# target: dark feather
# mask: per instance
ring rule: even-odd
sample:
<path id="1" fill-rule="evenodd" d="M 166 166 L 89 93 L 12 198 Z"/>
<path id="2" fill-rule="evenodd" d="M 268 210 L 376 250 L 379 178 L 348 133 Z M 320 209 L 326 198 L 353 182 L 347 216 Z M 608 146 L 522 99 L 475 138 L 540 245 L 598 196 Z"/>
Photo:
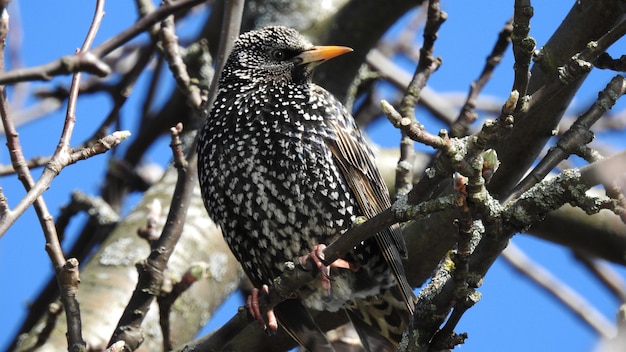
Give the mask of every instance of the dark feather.
<path id="1" fill-rule="evenodd" d="M 331 352 L 335 351 L 331 344 L 327 339 L 324 333 L 317 325 L 314 321 L 309 312 L 302 304 L 299 300 L 289 299 L 276 306 L 274 310 L 281 327 L 297 342 L 308 350 L 314 352 Z"/>
<path id="2" fill-rule="evenodd" d="M 371 218 L 391 206 L 388 190 L 378 170 L 373 163 L 373 157 L 369 151 L 364 148 L 365 144 L 357 130 L 351 126 L 335 126 L 336 138 L 330 138 L 326 141 L 346 181 L 354 195 L 358 204 L 366 217 Z M 414 310 L 415 298 L 411 287 L 406 279 L 404 268 L 401 261 L 402 257 L 401 253 L 406 253 L 406 245 L 399 226 L 394 226 L 374 236 L 381 250 L 386 261 L 391 268 L 408 310 L 412 314 Z M 329 124 L 339 124 L 338 120 L 332 120 Z M 345 132 L 352 131 L 351 135 Z"/>

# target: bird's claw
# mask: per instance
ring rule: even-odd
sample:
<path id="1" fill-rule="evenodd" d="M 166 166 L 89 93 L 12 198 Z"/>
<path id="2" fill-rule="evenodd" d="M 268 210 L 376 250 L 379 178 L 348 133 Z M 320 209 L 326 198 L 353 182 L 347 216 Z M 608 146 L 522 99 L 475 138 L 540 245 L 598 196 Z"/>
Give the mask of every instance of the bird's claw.
<path id="1" fill-rule="evenodd" d="M 248 296 L 247 300 L 247 304 L 248 310 L 252 317 L 259 322 L 259 323 L 268 334 L 274 334 L 278 328 L 278 324 L 273 308 L 268 309 L 265 316 L 262 314 L 259 302 L 259 298 L 260 294 L 269 295 L 269 288 L 267 285 L 263 285 L 261 289 L 253 288 L 251 295 Z"/>
<path id="2" fill-rule="evenodd" d="M 311 259 L 321 273 L 321 280 L 322 278 L 321 286 L 328 293 L 327 300 L 332 301 L 332 289 L 330 268 L 341 268 L 353 270 L 353 265 L 342 259 L 338 259 L 329 265 L 325 265 L 323 261 L 325 259 L 324 252 L 326 248 L 326 244 L 317 244 L 309 254 L 298 258 L 299 263 L 303 267 L 305 267 L 307 260 Z"/>

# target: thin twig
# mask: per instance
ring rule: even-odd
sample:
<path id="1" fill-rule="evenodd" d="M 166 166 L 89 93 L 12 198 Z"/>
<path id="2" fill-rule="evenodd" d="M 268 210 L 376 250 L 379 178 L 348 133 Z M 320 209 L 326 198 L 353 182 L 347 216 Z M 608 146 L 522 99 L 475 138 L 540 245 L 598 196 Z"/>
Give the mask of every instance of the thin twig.
<path id="1" fill-rule="evenodd" d="M 626 195 L 624 191 L 624 187 L 620 184 L 620 178 L 615 179 L 607 179 L 604 185 L 606 194 L 613 199 L 614 199 L 617 205 L 614 211 L 626 225 Z M 582 145 L 576 149 L 575 153 L 589 163 L 592 163 L 604 159 L 601 153 L 598 151 L 585 145 Z"/>
<path id="2" fill-rule="evenodd" d="M 512 91 L 517 91 L 523 98 L 527 91 L 530 77 L 530 73 L 529 69 L 531 60 L 534 53 L 536 43 L 535 39 L 529 36 L 530 26 L 530 20 L 533 15 L 533 9 L 529 0 L 515 0 L 514 13 L 511 39 L 513 46 L 513 52 L 515 60 L 514 69 L 514 79 Z"/>
<path id="3" fill-rule="evenodd" d="M 157 300 L 159 307 L 159 321 L 163 338 L 164 351 L 171 351 L 176 344 L 176 342 L 172 340 L 170 328 L 170 313 L 173 306 L 177 299 L 196 282 L 207 279 L 211 276 L 211 271 L 210 264 L 205 262 L 195 262 L 190 267 L 172 287 L 170 291 L 158 296 Z"/>
<path id="4" fill-rule="evenodd" d="M 101 59 L 115 49 L 126 43 L 152 26 L 171 14 L 190 9 L 191 8 L 206 1 L 207 0 L 180 0 L 168 6 L 162 6 L 157 9 L 148 15 L 141 18 L 130 27 L 114 37 L 106 41 L 90 51 L 83 52 L 79 55 L 75 55 L 65 56 L 55 61 L 39 66 L 28 68 L 13 70 L 0 75 L 0 84 L 10 84 L 18 82 L 37 80 L 48 80 L 57 75 L 65 75 L 82 71 L 91 73 L 100 76 L 105 76 L 110 73 L 110 69 Z"/>
<path id="5" fill-rule="evenodd" d="M 45 224 L 44 231 L 46 235 L 47 243 L 46 248 L 50 255 L 56 270 L 60 291 L 60 298 L 66 313 L 68 346 L 69 351 L 85 351 L 86 343 L 82 337 L 82 325 L 79 304 L 77 297 L 79 279 L 78 270 L 78 259 L 72 258 L 65 261 L 63 253 L 58 241 L 58 233 L 50 215 L 40 220 Z M 66 161 L 68 166 L 71 160 L 70 151 L 70 141 L 76 119 L 75 114 L 76 104 L 80 84 L 81 72 L 76 72 L 71 84 L 65 123 L 58 146 L 52 158 L 51 163 L 58 161 Z M 104 0 L 97 0 L 96 6 L 91 24 L 83 44 L 78 54 L 88 51 L 99 28 L 101 21 L 104 16 Z M 62 258 L 62 262 L 57 262 L 58 258 Z M 35 203 L 36 209 L 39 204 Z"/>
<path id="6" fill-rule="evenodd" d="M 82 324 L 79 303 L 77 298 L 78 286 L 80 282 L 78 265 L 79 267 L 78 259 L 71 258 L 66 261 L 61 269 L 57 269 L 57 277 L 59 282 L 60 292 L 60 301 L 62 302 L 66 317 L 67 323 L 67 331 L 66 335 L 68 340 L 68 350 L 71 352 L 81 352 L 86 350 L 86 343 L 82 337 Z"/>
<path id="7" fill-rule="evenodd" d="M 449 141 L 444 138 L 433 135 L 426 131 L 423 125 L 422 125 L 413 118 L 403 116 L 390 104 L 386 100 L 381 100 L 381 108 L 389 120 L 395 127 L 400 129 L 407 137 L 413 140 L 432 147 L 436 149 L 443 149 Z"/>
<path id="8" fill-rule="evenodd" d="M 556 145 L 549 150 L 547 154 L 531 172 L 511 191 L 507 201 L 516 198 L 546 176 L 556 165 L 577 151 L 581 145 L 587 144 L 592 141 L 593 137 L 590 127 L 603 116 L 605 112 L 611 108 L 616 103 L 617 99 L 626 93 L 626 79 L 620 75 L 616 75 L 610 82 L 603 91 L 599 93 L 598 98 L 590 108 L 585 113 L 581 114 L 569 130 L 562 135 Z"/>
<path id="9" fill-rule="evenodd" d="M 130 136 L 130 131 L 116 131 L 111 134 L 99 139 L 92 145 L 78 150 L 71 153 L 67 162 L 65 166 L 70 165 L 79 161 L 84 160 L 96 155 L 101 154 L 115 147 L 122 141 L 126 139 Z"/>
<path id="10" fill-rule="evenodd" d="M 184 219 L 192 197 L 194 187 L 197 180 L 197 153 L 190 153 L 186 160 L 186 167 L 178 167 L 178 177 L 166 223 L 158 240 L 153 243 L 151 252 L 147 259 L 137 265 L 139 275 L 137 285 L 126 307 L 110 340 L 109 345 L 121 340 L 134 351 L 143 341 L 141 330 L 141 324 L 160 289 L 163 282 L 163 272 L 179 238 L 182 233 Z"/>
<path id="11" fill-rule="evenodd" d="M 617 300 L 623 303 L 626 302 L 626 282 L 619 272 L 615 270 L 602 260 L 594 257 L 585 253 L 575 252 L 575 257 L 611 292 Z"/>
<path id="12" fill-rule="evenodd" d="M 428 79 L 432 74 L 441 64 L 441 58 L 433 58 L 434 47 L 434 43 L 438 35 L 437 33 L 441 25 L 447 18 L 446 13 L 440 10 L 440 5 L 438 0 L 430 0 L 428 6 L 428 14 L 423 36 L 424 42 L 420 50 L 420 58 L 413 78 L 406 91 L 399 108 L 402 117 L 411 121 L 415 121 L 415 107 L 418 103 L 420 98 L 420 94 Z M 402 133 L 400 145 L 401 154 L 396 171 L 396 190 L 400 193 L 407 193 L 411 189 L 413 176 L 412 164 L 414 157 L 414 146 L 413 139 L 408 136 L 404 129 L 401 129 Z"/>
<path id="13" fill-rule="evenodd" d="M 479 95 L 482 90 L 491 77 L 495 69 L 502 59 L 508 47 L 511 40 L 511 33 L 513 29 L 512 20 L 509 20 L 500 32 L 497 40 L 490 54 L 487 59 L 484 67 L 478 79 L 471 83 L 470 87 L 470 91 L 456 121 L 450 126 L 450 135 L 453 137 L 462 137 L 468 134 L 468 130 L 471 123 L 475 121 L 477 117 L 476 108 L 476 103 Z"/>
<path id="14" fill-rule="evenodd" d="M 558 76 L 551 80 L 532 94 L 529 100 L 529 104 L 525 109 L 530 113 L 539 106 L 545 104 L 551 100 L 551 98 L 565 86 L 581 77 L 590 71 L 592 67 L 591 63 L 612 44 L 617 40 L 626 34 L 626 18 L 596 41 L 590 42 L 584 50 L 570 59 L 566 64 L 559 68 L 558 72 Z"/>
<path id="15" fill-rule="evenodd" d="M 38 156 L 24 161 L 25 164 L 28 169 L 32 169 L 45 166 L 50 160 L 52 156 L 42 157 Z M 0 165 L 0 176 L 6 176 L 11 175 L 16 173 L 16 170 L 10 165 Z"/>
<path id="16" fill-rule="evenodd" d="M 199 88 L 195 85 L 191 85 L 191 80 L 180 52 L 180 48 L 178 44 L 178 38 L 175 34 L 174 16 L 170 15 L 161 22 L 160 37 L 163 54 L 176 81 L 178 88 L 182 90 L 192 107 L 199 109 L 203 104 L 203 102 Z"/>
<path id="17" fill-rule="evenodd" d="M 415 107 L 418 103 L 421 90 L 425 85 L 430 76 L 436 71 L 441 64 L 441 58 L 433 57 L 434 47 L 434 43 L 438 35 L 437 33 L 441 25 L 447 18 L 447 14 L 440 10 L 440 5 L 438 0 L 430 0 L 428 4 L 428 15 L 426 24 L 424 30 L 424 42 L 420 50 L 420 57 L 416 71 L 411 82 L 408 87 L 400 105 L 399 111 L 402 116 L 406 118 L 414 118 L 415 114 Z"/>
<path id="18" fill-rule="evenodd" d="M 372 49 L 366 57 L 367 64 L 369 65 L 387 80 L 399 89 L 405 91 L 411 82 L 412 78 L 411 74 L 403 69 L 392 60 L 384 55 L 379 49 Z M 455 119 L 457 112 L 457 107 L 432 89 L 426 86 L 421 89 L 418 104 L 425 107 L 433 116 L 446 124 L 451 124 Z"/>
<path id="19" fill-rule="evenodd" d="M 176 126 L 171 128 L 170 131 L 171 140 L 170 145 L 174 159 L 174 166 L 177 168 L 186 168 L 187 166 L 186 161 L 184 156 L 184 152 L 182 147 L 181 134 L 183 131 L 183 127 L 182 123 L 178 123 Z"/>

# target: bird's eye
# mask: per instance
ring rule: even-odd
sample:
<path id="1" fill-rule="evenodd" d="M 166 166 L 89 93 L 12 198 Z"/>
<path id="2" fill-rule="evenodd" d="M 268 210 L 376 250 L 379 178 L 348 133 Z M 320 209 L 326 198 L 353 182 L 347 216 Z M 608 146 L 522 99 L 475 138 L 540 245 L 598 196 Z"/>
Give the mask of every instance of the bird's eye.
<path id="1" fill-rule="evenodd" d="M 278 50 L 273 50 L 271 54 L 273 59 L 280 61 L 285 60 L 285 59 L 287 56 L 286 52 L 284 50 L 276 49 Z"/>

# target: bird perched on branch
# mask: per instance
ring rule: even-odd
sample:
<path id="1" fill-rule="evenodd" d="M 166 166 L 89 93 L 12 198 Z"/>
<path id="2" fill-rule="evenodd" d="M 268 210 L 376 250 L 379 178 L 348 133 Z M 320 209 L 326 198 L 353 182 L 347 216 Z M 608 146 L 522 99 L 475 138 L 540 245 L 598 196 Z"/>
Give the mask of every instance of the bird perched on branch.
<path id="1" fill-rule="evenodd" d="M 390 206 L 388 191 L 374 163 L 372 154 L 349 112 L 332 94 L 311 82 L 312 71 L 319 63 L 353 50 L 345 47 L 313 45 L 293 29 L 277 26 L 242 34 L 236 41 L 219 80 L 218 95 L 199 137 L 198 147 L 199 177 L 203 200 L 210 216 L 220 225 L 227 243 L 256 288 L 248 302 L 251 315 L 274 331 L 280 325 L 301 345 L 312 351 L 332 351 L 332 347 L 310 316 L 309 309 L 334 311 L 345 310 L 355 326 L 365 347 L 371 351 L 394 350 L 414 308 L 414 295 L 405 278 L 401 258 L 407 253 L 399 227 L 392 227 L 357 245 L 339 260 L 326 268 L 322 263 L 324 245 L 330 243 L 354 224 L 358 217 L 371 217 Z M 311 257 L 322 270 L 322 280 L 316 280 L 298 291 L 295 298 L 280 303 L 264 317 L 257 307 L 259 291 L 266 292 L 274 279 L 283 272 L 286 262 Z"/>

